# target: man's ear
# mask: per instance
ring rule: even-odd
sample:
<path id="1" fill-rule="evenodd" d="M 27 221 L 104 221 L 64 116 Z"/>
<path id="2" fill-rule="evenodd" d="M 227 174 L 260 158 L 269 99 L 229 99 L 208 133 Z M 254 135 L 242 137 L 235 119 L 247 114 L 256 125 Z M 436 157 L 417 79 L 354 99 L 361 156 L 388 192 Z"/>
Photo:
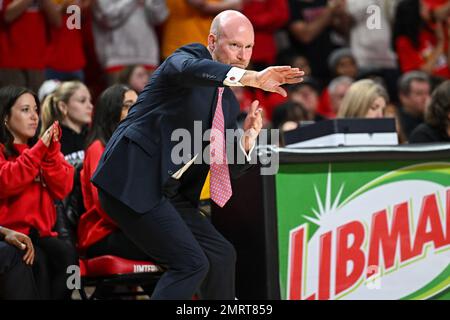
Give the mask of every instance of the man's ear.
<path id="1" fill-rule="evenodd" d="M 215 35 L 210 33 L 208 36 L 208 47 L 211 52 L 215 50 L 216 42 L 216 37 Z"/>

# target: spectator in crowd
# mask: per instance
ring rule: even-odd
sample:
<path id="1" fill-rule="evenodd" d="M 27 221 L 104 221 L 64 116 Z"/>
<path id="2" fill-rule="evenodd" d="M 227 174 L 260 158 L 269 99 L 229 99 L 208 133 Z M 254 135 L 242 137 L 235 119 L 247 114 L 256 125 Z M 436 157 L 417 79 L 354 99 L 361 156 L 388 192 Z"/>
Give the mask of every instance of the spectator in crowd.
<path id="1" fill-rule="evenodd" d="M 407 143 L 407 139 L 401 124 L 400 119 L 399 111 L 396 105 L 392 103 L 388 103 L 384 111 L 384 117 L 387 118 L 394 118 L 395 122 L 398 139 L 399 144 L 402 144 Z"/>
<path id="2" fill-rule="evenodd" d="M 91 0 L 59 0 L 55 6 L 59 16 L 59 24 L 51 27 L 50 32 L 50 37 L 47 51 L 46 62 L 47 68 L 45 74 L 46 80 L 55 79 L 61 81 L 66 81 L 75 80 L 84 81 L 84 73 L 83 69 L 86 64 L 85 53 L 84 55 L 82 33 L 81 28 L 74 25 L 73 16 L 73 12 L 66 10 L 71 6 L 76 6 L 81 9 L 84 9 L 90 5 Z"/>
<path id="3" fill-rule="evenodd" d="M 299 52 L 304 54 L 311 64 L 312 74 L 319 82 L 321 86 L 327 84 L 330 77 L 328 68 L 324 63 L 332 51 L 337 48 L 345 45 L 350 26 L 350 20 L 345 8 L 345 0 L 316 0 L 312 1 L 296 0 L 289 0 L 291 16 L 289 27 L 291 42 L 294 48 Z"/>
<path id="4" fill-rule="evenodd" d="M 338 76 L 346 76 L 355 79 L 358 74 L 358 66 L 354 56 L 350 48 L 340 48 L 333 51 L 330 55 L 328 59 L 328 66 L 333 77 Z"/>
<path id="5" fill-rule="evenodd" d="M 277 65 L 288 65 L 293 67 L 298 68 L 304 72 L 305 76 L 311 76 L 312 72 L 310 64 L 307 58 L 299 53 L 295 50 L 290 49 L 286 49 L 279 53 L 277 57 Z M 256 90 L 255 99 L 259 100 L 263 109 L 267 119 L 271 121 L 274 110 L 280 105 L 288 102 L 288 98 L 275 93 L 267 92 L 261 92 L 258 90 Z"/>
<path id="6" fill-rule="evenodd" d="M 272 128 L 281 130 L 280 145 L 284 145 L 283 134 L 281 133 L 297 128 L 300 124 L 300 122 L 316 122 L 326 119 L 316 111 L 317 109 L 319 101 L 319 91 L 317 82 L 311 77 L 304 77 L 302 82 L 288 87 L 288 101 L 279 105 L 274 109 L 272 117 Z"/>
<path id="7" fill-rule="evenodd" d="M 52 124 L 56 120 L 60 122 L 62 130 L 61 147 L 62 152 L 70 163 L 75 166 L 83 162 L 84 158 L 84 149 L 86 141 L 87 127 L 91 122 L 93 108 L 89 91 L 83 83 L 77 81 L 63 82 L 54 93 L 47 96 L 42 106 L 41 116 L 42 122 L 41 134 L 47 130 Z"/>
<path id="8" fill-rule="evenodd" d="M 287 23 L 289 19 L 289 8 L 287 0 L 245 0 L 243 3 L 242 13 L 247 16 L 253 25 L 255 33 L 255 45 L 253 49 L 252 63 L 254 70 L 261 70 L 271 65 L 275 64 L 277 50 L 277 46 L 275 40 L 275 33 Z"/>
<path id="9" fill-rule="evenodd" d="M 328 87 L 329 101 L 330 102 L 329 107 L 330 112 L 324 115 L 330 118 L 335 118 L 342 104 L 343 99 L 348 90 L 354 81 L 352 78 L 345 76 L 341 76 L 336 78 L 331 81 Z"/>
<path id="10" fill-rule="evenodd" d="M 304 71 L 305 76 L 311 76 L 312 74 L 311 66 L 309 60 L 303 55 L 298 52 L 298 51 L 291 48 L 288 48 L 278 53 L 277 58 L 277 64 L 280 65 L 290 65 L 290 66 L 298 68 Z"/>
<path id="11" fill-rule="evenodd" d="M 284 133 L 295 129 L 299 127 L 303 121 L 306 121 L 306 116 L 305 107 L 299 103 L 289 101 L 281 105 L 274 110 L 272 121 L 272 128 L 280 130 L 278 145 L 281 146 L 285 146 Z"/>
<path id="12" fill-rule="evenodd" d="M 424 117 L 427 104 L 429 103 L 430 97 L 431 87 L 429 78 L 425 72 L 417 71 L 412 71 L 402 75 L 399 81 L 398 92 L 399 90 L 399 99 L 401 104 L 399 110 L 399 114 L 400 122 L 407 140 L 414 129 L 424 121 Z"/>
<path id="13" fill-rule="evenodd" d="M 342 103 L 337 115 L 338 118 L 384 118 L 384 110 L 389 100 L 386 89 L 381 85 L 370 79 L 365 79 L 357 81 L 351 85 L 343 99 Z"/>
<path id="14" fill-rule="evenodd" d="M 430 103 L 426 110 L 425 123 L 419 125 L 411 134 L 409 142 L 412 143 L 421 143 L 444 142 L 450 142 L 450 82 L 448 79 L 436 88 L 432 95 Z"/>
<path id="15" fill-rule="evenodd" d="M 272 123 L 272 128 L 277 129 L 282 129 L 283 125 L 287 122 L 294 122 L 298 124 L 301 121 L 305 121 L 306 117 L 305 108 L 300 104 L 291 101 L 282 105 L 281 105 L 276 109 L 274 111 Z"/>
<path id="16" fill-rule="evenodd" d="M 394 29 L 394 44 L 399 59 L 400 67 L 402 72 L 408 72 L 414 70 L 420 70 L 425 72 L 429 75 L 449 79 L 450 75 L 448 62 L 450 53 L 448 44 L 449 28 L 445 27 L 447 16 L 439 16 L 440 20 L 436 20 L 435 16 L 432 12 L 431 0 L 405 0 L 398 5 L 396 15 Z"/>
<path id="17" fill-rule="evenodd" d="M 127 67 L 121 71 L 118 79 L 118 83 L 128 86 L 132 89 L 138 94 L 142 91 L 149 81 L 150 75 L 151 77 L 152 72 L 147 70 L 144 65 L 132 65 Z"/>
<path id="18" fill-rule="evenodd" d="M 304 77 L 304 80 L 300 83 L 290 86 L 288 96 L 289 100 L 300 105 L 304 107 L 305 115 L 305 121 L 320 121 L 326 118 L 316 112 L 319 104 L 319 87 L 317 82 L 314 78 L 310 77 Z"/>
<path id="19" fill-rule="evenodd" d="M 358 72 L 358 67 L 355 59 L 352 52 L 349 48 L 341 48 L 333 51 L 330 55 L 328 59 L 328 65 L 330 72 L 333 77 L 344 77 L 352 79 L 356 79 Z M 334 118 L 336 116 L 336 112 L 333 110 L 331 105 L 332 103 L 329 90 L 330 85 L 327 86 L 329 87 L 325 87 L 321 94 L 320 99 L 319 105 L 317 109 L 318 112 L 323 115 Z M 334 89 L 338 89 L 346 91 L 344 84 L 338 87 L 334 87 Z M 337 98 L 336 94 L 334 98 Z"/>
<path id="20" fill-rule="evenodd" d="M 57 238 L 57 233 L 53 231 L 56 220 L 56 211 L 53 200 L 64 198 L 72 189 L 73 175 L 74 168 L 64 158 L 60 151 L 60 141 L 61 131 L 57 122 L 50 126 L 35 143 L 39 119 L 38 109 L 39 103 L 38 98 L 28 89 L 12 86 L 8 86 L 0 89 L 0 220 L 3 226 L 28 235 L 32 239 L 36 252 L 36 257 L 33 269 L 40 295 L 43 299 L 70 299 L 71 293 L 67 286 L 67 267 L 71 265 L 77 265 L 76 253 L 61 240 Z"/>
<path id="21" fill-rule="evenodd" d="M 31 267 L 34 261 L 34 257 L 35 253 L 33 245 L 29 237 L 22 233 L 16 232 L 7 228 L 0 226 L 0 300 L 35 300 L 40 298 Z"/>
<path id="22" fill-rule="evenodd" d="M 169 13 L 165 0 L 98 0 L 93 3 L 92 9 L 94 18 L 93 32 L 96 49 L 99 60 L 104 69 L 108 75 L 108 80 L 109 84 L 117 83 L 118 77 L 121 70 L 125 67 L 131 65 L 140 64 L 144 65 L 147 70 L 154 70 L 159 64 L 159 46 L 157 37 L 154 26 L 162 23 L 167 17 Z"/>
<path id="23" fill-rule="evenodd" d="M 93 97 L 93 101 L 96 101 L 98 97 L 107 86 L 107 77 L 104 73 L 104 69 L 100 63 L 97 55 L 93 31 L 94 17 L 92 10 L 94 0 L 84 0 L 90 3 L 83 6 L 81 12 L 81 28 L 84 52 L 86 60 L 86 65 L 84 71 L 85 80 L 83 81 L 88 87 Z"/>
<path id="24" fill-rule="evenodd" d="M 59 234 L 59 238 L 64 240 L 75 249 L 76 243 L 76 224 L 79 220 L 79 216 L 85 211 L 83 203 L 80 180 L 80 172 L 82 168 L 84 158 L 86 138 L 88 130 L 88 126 L 91 122 L 93 109 L 90 93 L 84 84 L 78 81 L 72 81 L 68 82 L 64 82 L 51 94 L 47 96 L 42 106 L 41 118 L 42 120 L 41 135 L 54 121 L 59 121 L 62 129 L 61 150 L 67 161 L 74 166 L 73 188 L 68 196 L 61 201 L 56 201 L 58 219 L 55 229 Z"/>
<path id="25" fill-rule="evenodd" d="M 352 27 L 350 30 L 350 46 L 358 65 L 362 69 L 397 69 L 396 55 L 391 46 L 392 30 L 391 21 L 393 21 L 396 6 L 399 0 L 392 0 L 388 1 L 382 0 L 346 0 L 346 9 L 352 20 Z M 371 7 L 379 10 L 369 10 Z"/>
<path id="26" fill-rule="evenodd" d="M 90 181 L 91 178 L 97 167 L 99 161 L 106 145 L 120 121 L 126 117 L 129 109 L 137 100 L 137 95 L 135 91 L 123 85 L 118 84 L 108 88 L 103 92 L 98 101 L 93 119 L 93 124 L 90 132 L 88 136 L 87 144 L 86 155 L 81 172 L 81 185 L 86 212 L 81 215 L 78 227 L 78 245 L 81 252 L 90 258 L 98 256 L 110 254 L 131 259 L 150 259 L 147 255 L 136 247 L 117 227 L 115 222 L 103 211 L 100 204 L 96 187 Z"/>
<path id="27" fill-rule="evenodd" d="M 45 57 L 47 42 L 46 35 L 47 29 L 46 25 L 59 25 L 59 16 L 55 6 L 52 0 L 42 0 L 38 1 L 28 0 L 4 0 L 0 2 L 0 87 L 8 85 L 8 84 L 27 87 L 36 92 L 44 80 L 44 72 L 46 64 Z"/>
<path id="28" fill-rule="evenodd" d="M 396 86 L 399 73 L 397 62 L 397 57 L 392 47 L 392 29 L 391 22 L 394 18 L 396 6 L 400 0 L 346 0 L 346 8 L 352 20 L 352 27 L 350 30 L 350 47 L 355 58 L 359 69 L 363 73 L 376 71 L 384 78 L 391 98 L 397 96 L 396 91 Z"/>
<path id="29" fill-rule="evenodd" d="M 208 36 L 211 23 L 215 15 L 224 10 L 242 10 L 242 0 L 166 0 L 170 13 L 168 18 L 164 25 L 162 39 L 162 58 L 165 59 L 181 46 L 191 43 L 199 43 L 207 45 L 206 40 Z"/>

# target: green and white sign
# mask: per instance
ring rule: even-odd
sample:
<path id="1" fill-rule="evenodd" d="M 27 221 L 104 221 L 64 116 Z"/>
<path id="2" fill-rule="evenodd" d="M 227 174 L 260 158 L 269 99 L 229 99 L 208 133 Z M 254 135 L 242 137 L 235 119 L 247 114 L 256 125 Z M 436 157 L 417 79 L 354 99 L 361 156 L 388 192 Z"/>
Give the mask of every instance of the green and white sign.
<path id="1" fill-rule="evenodd" d="M 358 163 L 332 163 L 290 164 L 282 165 L 276 177 L 276 194 L 281 298 L 289 299 L 450 299 L 450 162 L 391 161 Z"/>

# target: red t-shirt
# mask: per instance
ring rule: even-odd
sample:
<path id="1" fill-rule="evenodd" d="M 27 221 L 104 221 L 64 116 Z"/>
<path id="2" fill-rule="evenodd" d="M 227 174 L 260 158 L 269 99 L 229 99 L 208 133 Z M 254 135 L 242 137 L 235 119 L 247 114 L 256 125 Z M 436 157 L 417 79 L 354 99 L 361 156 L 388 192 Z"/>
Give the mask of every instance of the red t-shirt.
<path id="1" fill-rule="evenodd" d="M 50 42 L 48 46 L 46 59 L 47 63 L 47 67 L 63 72 L 69 72 L 83 69 L 86 63 L 83 47 L 82 33 L 80 29 L 69 29 L 67 26 L 67 21 L 70 16 L 66 14 L 63 18 L 61 27 L 58 28 L 54 27 L 51 30 Z"/>
<path id="2" fill-rule="evenodd" d="M 40 141 L 31 148 L 24 144 L 14 144 L 20 155 L 6 159 L 3 152 L 4 146 L 0 144 L 0 224 L 15 231 L 29 234 L 30 228 L 38 229 L 41 237 L 55 236 L 58 234 L 52 230 L 56 221 L 56 211 L 54 203 L 54 199 L 63 199 L 72 190 L 74 169 L 70 164 L 65 161 L 60 149 L 60 143 L 53 143 L 49 149 Z"/>
<path id="3" fill-rule="evenodd" d="M 101 207 L 98 195 L 97 189 L 90 181 L 90 180 L 96 169 L 104 149 L 103 145 L 99 140 L 95 140 L 86 151 L 83 166 L 83 168 L 80 173 L 80 178 L 84 204 L 86 211 L 81 217 L 78 226 L 78 247 L 81 252 L 85 251 L 89 247 L 114 231 L 118 228 L 112 219 L 107 215 Z"/>
<path id="4" fill-rule="evenodd" d="M 402 72 L 406 72 L 414 70 L 418 70 L 426 63 L 429 56 L 436 45 L 436 36 L 428 31 L 422 30 L 419 35 L 419 47 L 416 49 L 408 37 L 404 36 L 400 36 L 395 40 L 396 50 L 398 56 L 401 69 Z M 432 74 L 438 76 L 446 78 L 450 78 L 449 65 L 448 67 L 445 55 L 444 53 L 438 60 L 433 70 Z"/>
<path id="5" fill-rule="evenodd" d="M 270 65 L 274 64 L 277 51 L 277 49 L 274 36 L 276 31 L 285 25 L 289 20 L 289 9 L 287 0 L 251 0 L 244 3 L 243 12 L 253 24 L 255 32 L 255 45 L 253 51 L 252 58 L 252 62 L 263 63 Z"/>
<path id="6" fill-rule="evenodd" d="M 19 17 L 10 24 L 6 24 L 4 17 L 6 9 L 13 0 L 0 0 L 0 68 L 9 68 L 32 69 L 41 70 L 45 68 L 45 55 L 47 42 L 46 35 L 46 27 L 45 18 L 36 1 Z"/>

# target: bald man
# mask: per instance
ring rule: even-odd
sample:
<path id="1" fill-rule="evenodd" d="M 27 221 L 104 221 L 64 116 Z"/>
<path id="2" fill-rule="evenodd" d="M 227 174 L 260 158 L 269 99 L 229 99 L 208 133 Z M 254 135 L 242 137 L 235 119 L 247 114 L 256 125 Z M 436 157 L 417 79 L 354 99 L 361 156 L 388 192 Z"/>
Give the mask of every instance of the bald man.
<path id="1" fill-rule="evenodd" d="M 199 196 L 207 174 L 211 171 L 211 199 L 221 207 L 226 206 L 232 195 L 230 179 L 240 176 L 249 169 L 254 145 L 262 126 L 261 110 L 255 100 L 244 124 L 244 134 L 237 134 L 232 140 L 224 136 L 225 129 L 237 129 L 236 121 L 239 111 L 239 105 L 229 86 L 250 86 L 286 96 L 282 84 L 301 82 L 303 71 L 286 66 L 268 68 L 260 72 L 245 70 L 249 63 L 254 43 L 253 27 L 248 19 L 238 11 L 224 11 L 214 18 L 208 38 L 208 47 L 198 44 L 190 44 L 178 49 L 158 68 L 123 122 L 119 125 L 106 147 L 92 181 L 98 188 L 101 203 L 106 212 L 117 224 L 120 230 L 102 240 L 103 254 L 108 253 L 136 259 L 151 259 L 167 268 L 152 293 L 152 299 L 190 299 L 195 293 L 202 299 L 235 299 L 235 270 L 236 254 L 233 247 L 198 209 Z M 190 134 L 188 141 L 183 141 L 190 149 L 178 153 L 180 141 L 171 137 L 176 129 L 181 129 Z M 243 159 L 242 163 L 235 165 L 236 159 Z M 235 158 L 226 156 L 233 153 Z"/>

